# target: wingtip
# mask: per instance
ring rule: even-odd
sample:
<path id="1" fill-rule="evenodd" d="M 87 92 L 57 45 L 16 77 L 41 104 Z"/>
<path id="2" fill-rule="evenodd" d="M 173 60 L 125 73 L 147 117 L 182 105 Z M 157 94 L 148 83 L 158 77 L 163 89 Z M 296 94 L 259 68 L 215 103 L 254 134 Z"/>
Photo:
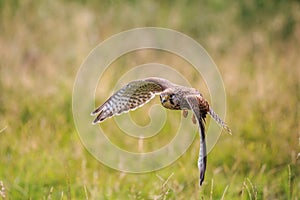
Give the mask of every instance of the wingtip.
<path id="1" fill-rule="evenodd" d="M 98 108 L 96 109 L 89 114 L 92 116 L 94 116 L 100 113 L 100 110 Z"/>
<path id="2" fill-rule="evenodd" d="M 97 119 L 93 119 L 95 120 L 91 123 L 94 125 L 98 124 L 102 122 L 103 122 L 103 121 L 105 118 L 104 119 L 99 117 L 99 115 L 95 118 Z"/>
<path id="3" fill-rule="evenodd" d="M 91 111 L 91 116 L 93 116 L 100 115 L 103 111 L 103 109 L 97 108 L 97 109 L 92 112 Z"/>
<path id="4" fill-rule="evenodd" d="M 202 187 L 203 181 L 204 180 L 199 180 L 199 187 Z"/>
<path id="5" fill-rule="evenodd" d="M 200 174 L 199 181 L 199 186 L 202 187 L 204 180 L 204 174 Z"/>
<path id="6" fill-rule="evenodd" d="M 101 122 L 101 120 L 97 117 L 93 120 L 92 125 L 95 125 Z"/>
<path id="7" fill-rule="evenodd" d="M 98 119 L 96 122 L 96 120 L 92 122 L 92 125 L 95 125 L 99 123 Z"/>
<path id="8" fill-rule="evenodd" d="M 89 114 L 92 116 L 96 116 L 99 112 L 94 111 Z"/>
<path id="9" fill-rule="evenodd" d="M 230 128 L 229 127 L 225 127 L 226 132 L 230 135 L 232 135 L 232 132 Z"/>

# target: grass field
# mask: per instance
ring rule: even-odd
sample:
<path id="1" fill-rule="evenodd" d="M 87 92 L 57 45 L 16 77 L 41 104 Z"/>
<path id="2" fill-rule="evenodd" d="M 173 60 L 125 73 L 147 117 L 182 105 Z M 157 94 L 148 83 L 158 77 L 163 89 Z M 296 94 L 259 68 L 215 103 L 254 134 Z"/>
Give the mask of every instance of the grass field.
<path id="1" fill-rule="evenodd" d="M 217 1 L 127 1 L 105 1 L 67 0 L 40 1 L 20 0 L 6 1 L 0 0 L 0 158 L 0 199 L 252 199 L 300 199 L 300 70 L 300 4 L 297 0 L 279 1 Z M 225 84 L 227 99 L 227 111 L 226 120 L 233 131 L 233 135 L 222 134 L 215 147 L 208 155 L 208 165 L 205 181 L 201 189 L 198 185 L 197 157 L 198 153 L 198 137 L 184 155 L 171 165 L 158 171 L 142 174 L 133 174 L 116 171 L 98 162 L 82 145 L 73 121 L 72 108 L 72 90 L 78 69 L 90 51 L 97 45 L 114 34 L 133 28 L 146 26 L 156 26 L 174 29 L 188 35 L 203 45 L 218 66 Z M 150 53 L 136 55 L 127 55 L 126 59 L 117 61 L 106 75 L 108 81 L 111 74 L 115 74 L 115 79 L 110 81 L 101 96 L 97 98 L 97 103 L 103 102 L 108 96 L 119 71 L 116 65 L 122 65 L 123 72 L 135 65 L 155 61 L 158 55 Z M 207 94 L 205 85 L 200 77 L 193 76 L 192 68 L 183 71 L 174 57 L 162 54 L 158 61 L 175 67 L 191 81 L 192 85 Z M 110 135 L 112 141 L 118 143 L 118 137 L 123 134 L 115 128 L 110 121 L 103 125 L 107 131 L 116 132 Z M 155 145 L 163 144 L 171 138 L 172 127 L 169 120 L 164 131 L 164 139 Z M 148 121 L 138 117 L 147 107 L 143 111 L 136 110 L 133 116 L 137 123 L 144 124 Z M 129 144 L 139 142 L 130 139 Z"/>

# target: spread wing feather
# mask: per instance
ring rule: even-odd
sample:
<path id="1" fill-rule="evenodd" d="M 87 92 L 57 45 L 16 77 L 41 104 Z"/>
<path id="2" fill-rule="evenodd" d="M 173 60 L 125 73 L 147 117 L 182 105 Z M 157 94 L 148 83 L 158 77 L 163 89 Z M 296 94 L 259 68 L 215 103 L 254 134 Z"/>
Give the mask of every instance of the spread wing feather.
<path id="1" fill-rule="evenodd" d="M 128 84 L 119 90 L 108 99 L 107 101 L 92 112 L 91 115 L 98 115 L 93 122 L 93 124 L 99 123 L 108 118 L 128 111 L 133 110 L 143 105 L 151 100 L 157 94 L 163 91 L 164 87 L 157 82 L 153 81 L 149 81 L 147 80 L 141 80 L 133 81 Z"/>
<path id="2" fill-rule="evenodd" d="M 186 99 L 191 109 L 196 117 L 199 126 L 200 144 L 199 155 L 198 162 L 198 166 L 200 173 L 200 177 L 199 181 L 200 185 L 201 186 L 204 180 L 206 168 L 207 160 L 206 144 L 205 137 L 205 128 L 204 124 L 205 120 L 205 115 L 202 115 L 200 109 L 199 100 L 197 96 L 187 96 Z"/>

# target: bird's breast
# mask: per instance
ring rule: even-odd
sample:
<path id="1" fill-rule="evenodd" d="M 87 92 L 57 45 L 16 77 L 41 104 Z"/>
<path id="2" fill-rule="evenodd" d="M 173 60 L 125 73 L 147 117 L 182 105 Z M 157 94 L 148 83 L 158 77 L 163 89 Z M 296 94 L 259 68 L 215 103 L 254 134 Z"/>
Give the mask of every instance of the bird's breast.
<path id="1" fill-rule="evenodd" d="M 181 106 L 178 104 L 177 104 L 171 100 L 167 101 L 162 103 L 162 104 L 165 108 L 175 110 L 181 110 Z"/>

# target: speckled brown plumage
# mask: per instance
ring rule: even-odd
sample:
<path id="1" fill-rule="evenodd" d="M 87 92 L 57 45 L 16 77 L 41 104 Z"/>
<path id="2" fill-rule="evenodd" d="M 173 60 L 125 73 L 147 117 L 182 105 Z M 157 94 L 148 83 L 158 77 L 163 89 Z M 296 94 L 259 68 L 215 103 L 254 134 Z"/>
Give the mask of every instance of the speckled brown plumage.
<path id="1" fill-rule="evenodd" d="M 183 115 L 187 117 L 187 110 L 192 110 L 194 114 L 193 122 L 198 122 L 200 137 L 200 148 L 199 153 L 198 166 L 200 173 L 200 185 L 202 185 L 206 169 L 206 161 L 207 163 L 206 155 L 205 128 L 204 124 L 207 113 L 223 128 L 230 132 L 231 132 L 229 128 L 210 107 L 206 99 L 202 97 L 201 93 L 196 89 L 175 84 L 165 79 L 155 77 L 151 77 L 140 80 L 133 81 L 128 84 L 119 90 L 114 94 L 103 104 L 90 114 L 97 116 L 93 122 L 94 124 L 99 123 L 108 118 L 137 108 L 142 106 L 157 95 L 160 95 L 160 99 L 163 106 L 168 109 L 177 110 L 183 110 Z"/>

